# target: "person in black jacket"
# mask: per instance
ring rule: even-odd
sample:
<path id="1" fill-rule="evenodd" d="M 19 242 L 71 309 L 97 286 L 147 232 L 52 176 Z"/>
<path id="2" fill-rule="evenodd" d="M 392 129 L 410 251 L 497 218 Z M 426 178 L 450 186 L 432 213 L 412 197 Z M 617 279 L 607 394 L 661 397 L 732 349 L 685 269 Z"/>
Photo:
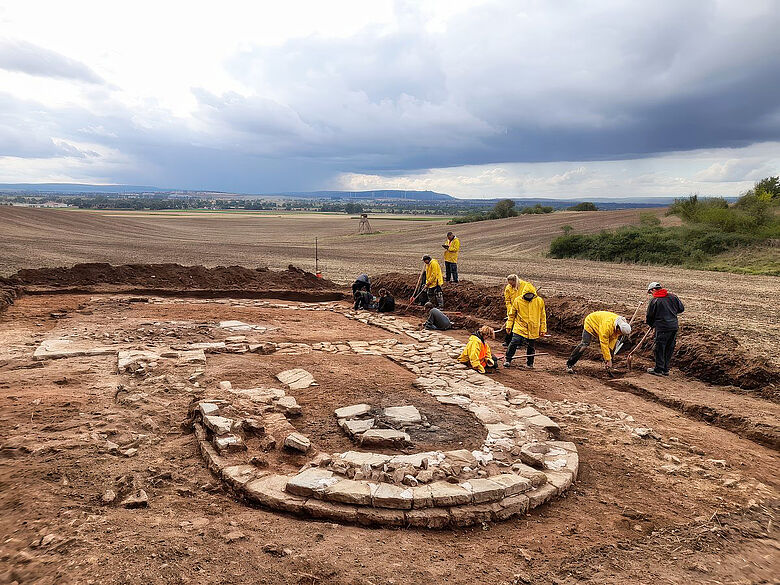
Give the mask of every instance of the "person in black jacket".
<path id="1" fill-rule="evenodd" d="M 357 310 L 360 308 L 368 310 L 370 307 L 372 301 L 372 297 L 370 293 L 370 282 L 369 277 L 365 274 L 361 274 L 352 285 L 352 290 L 354 301 L 355 301 L 353 309 Z"/>
<path id="2" fill-rule="evenodd" d="M 385 289 L 383 288 L 379 290 L 379 298 L 377 308 L 377 312 L 393 312 L 395 308 L 395 302 L 394 297 Z"/>
<path id="3" fill-rule="evenodd" d="M 677 316 L 684 311 L 684 306 L 677 296 L 662 288 L 660 283 L 654 281 L 648 285 L 647 292 L 652 296 L 647 309 L 646 322 L 648 326 L 655 329 L 655 342 L 654 347 L 655 367 L 647 369 L 649 374 L 668 376 L 670 362 L 675 346 L 679 325 Z"/>

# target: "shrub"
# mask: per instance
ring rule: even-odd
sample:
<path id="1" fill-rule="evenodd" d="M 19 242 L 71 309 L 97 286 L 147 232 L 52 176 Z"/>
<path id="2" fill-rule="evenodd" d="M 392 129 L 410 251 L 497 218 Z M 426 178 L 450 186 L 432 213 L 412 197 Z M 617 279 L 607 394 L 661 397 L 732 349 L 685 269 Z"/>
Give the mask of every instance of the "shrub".
<path id="1" fill-rule="evenodd" d="M 594 203 L 590 202 L 582 202 L 567 208 L 567 210 L 572 211 L 597 211 L 598 209 Z"/>
<path id="2" fill-rule="evenodd" d="M 520 211 L 521 214 L 543 214 L 552 213 L 555 209 L 551 206 L 543 206 L 538 203 L 536 205 L 523 207 Z"/>

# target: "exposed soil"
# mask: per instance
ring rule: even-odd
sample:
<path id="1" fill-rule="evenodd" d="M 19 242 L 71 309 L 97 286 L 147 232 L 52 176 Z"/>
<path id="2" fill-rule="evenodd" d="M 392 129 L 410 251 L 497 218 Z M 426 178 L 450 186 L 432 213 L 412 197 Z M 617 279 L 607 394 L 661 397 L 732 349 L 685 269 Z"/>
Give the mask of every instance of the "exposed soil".
<path id="1" fill-rule="evenodd" d="M 711 331 L 702 326 L 687 324 L 684 313 L 673 365 L 695 378 L 714 384 L 732 385 L 748 390 L 752 390 L 771 400 L 780 401 L 780 370 L 763 357 L 752 356 L 740 347 L 736 339 L 725 333 Z M 590 311 L 611 310 L 630 318 L 636 308 L 623 305 L 605 305 L 584 298 L 558 295 L 546 296 L 544 289 L 540 287 L 539 294 L 545 298 L 548 329 L 557 335 L 550 343 L 552 351 L 569 352 L 581 334 L 584 318 Z M 502 286 L 488 287 L 462 280 L 458 285 L 445 285 L 445 310 L 462 312 L 466 316 L 489 324 L 495 328 L 501 327 L 506 315 Z M 374 277 L 374 287 L 385 287 L 405 303 L 412 294 L 418 277 L 409 274 L 388 273 Z M 634 324 L 633 339 L 640 339 L 648 329 L 643 323 L 643 306 Z M 565 346 L 559 342 L 561 334 L 567 338 Z M 466 325 L 472 325 L 475 321 L 465 320 Z M 646 341 L 646 347 L 650 347 L 650 342 Z"/>
<path id="2" fill-rule="evenodd" d="M 164 302 L 129 302 L 128 297 L 24 296 L 0 317 L 0 424 L 5 429 L 0 445 L 0 532 L 0 583 L 170 584 L 191 583 L 239 584 L 248 582 L 306 584 L 509 583 L 775 583 L 779 567 L 777 452 L 630 392 L 621 392 L 587 372 L 573 377 L 561 373 L 563 360 L 559 355 L 539 356 L 536 371 L 513 368 L 495 374 L 502 383 L 552 403 L 544 411 L 561 425 L 563 438 L 577 443 L 581 463 L 579 479 L 566 496 L 514 521 L 446 532 L 362 528 L 312 521 L 249 507 L 222 491 L 197 454 L 193 436 L 181 427 L 191 400 L 214 391 L 217 380 L 230 379 L 238 386 L 270 382 L 275 370 L 295 366 L 310 369 L 321 386 L 293 392 L 305 409 L 299 424 L 320 441 L 334 440 L 306 419 L 308 409 L 331 414 L 331 406 L 351 399 L 394 403 L 412 399 L 426 416 L 449 416 L 431 410 L 425 397 L 409 387 L 409 375 L 388 360 L 366 356 L 320 361 L 317 353 L 295 356 L 209 355 L 201 389 L 176 389 L 174 382 L 188 379 L 192 368 L 160 366 L 163 380 L 130 380 L 115 373 L 115 358 L 104 356 L 33 362 L 30 355 L 39 341 L 70 333 L 84 339 L 132 339 L 139 344 L 217 339 L 229 333 L 197 327 L 229 318 L 277 326 L 257 339 L 307 342 L 325 339 L 384 339 L 391 334 L 329 312 L 299 312 L 248 306 L 249 301 L 168 299 Z M 129 485 L 147 490 L 149 508 L 128 509 L 99 502 L 106 489 Z M 138 455 L 128 458 L 106 452 L 105 437 L 119 443 L 138 441 Z M 634 426 L 651 427 L 660 439 L 633 437 L 620 420 L 630 415 Z M 678 373 L 656 382 L 683 390 L 690 381 Z M 127 400 L 138 389 L 148 395 L 141 401 Z M 632 374 L 628 381 L 641 383 L 647 374 Z M 452 429 L 467 441 L 470 429 Z M 461 340 L 467 331 L 452 332 Z"/>

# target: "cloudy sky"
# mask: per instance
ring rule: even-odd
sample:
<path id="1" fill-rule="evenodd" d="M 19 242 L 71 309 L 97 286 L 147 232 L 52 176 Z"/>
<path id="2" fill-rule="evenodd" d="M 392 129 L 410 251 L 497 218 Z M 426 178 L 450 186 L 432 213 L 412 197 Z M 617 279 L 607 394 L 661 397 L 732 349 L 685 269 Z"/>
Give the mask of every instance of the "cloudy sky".
<path id="1" fill-rule="evenodd" d="M 775 0 L 658 0 L 639 2 L 593 0 L 246 1 L 69 1 L 7 0 L 0 4 L 0 182 L 118 183 L 256 193 L 324 189 L 431 189 L 463 197 L 596 197 L 667 196 L 691 193 L 736 195 L 764 176 L 780 173 L 780 3 Z"/>

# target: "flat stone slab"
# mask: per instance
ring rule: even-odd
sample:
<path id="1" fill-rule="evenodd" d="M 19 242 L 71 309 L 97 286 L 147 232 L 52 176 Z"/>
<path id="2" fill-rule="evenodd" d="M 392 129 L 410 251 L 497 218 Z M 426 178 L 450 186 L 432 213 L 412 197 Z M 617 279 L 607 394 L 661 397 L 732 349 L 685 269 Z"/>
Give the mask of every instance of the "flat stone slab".
<path id="1" fill-rule="evenodd" d="M 272 509 L 295 513 L 301 513 L 306 498 L 295 495 L 285 490 L 289 479 L 285 476 L 273 474 L 248 482 L 244 487 L 244 493 L 250 500 L 263 505 Z"/>
<path id="2" fill-rule="evenodd" d="M 324 493 L 323 498 L 327 500 L 341 503 L 358 505 L 363 506 L 368 506 L 372 505 L 372 489 L 370 484 L 365 481 L 358 481 L 346 479 L 336 482 L 327 488 Z"/>
<path id="3" fill-rule="evenodd" d="M 433 506 L 440 507 L 458 506 L 470 503 L 472 500 L 472 495 L 470 490 L 458 484 L 451 484 L 447 482 L 435 482 L 428 485 L 431 495 Z"/>
<path id="4" fill-rule="evenodd" d="M 371 406 L 367 404 L 358 404 L 339 408 L 334 411 L 337 418 L 342 419 L 351 419 L 369 414 L 371 410 Z"/>
<path id="5" fill-rule="evenodd" d="M 288 480 L 286 485 L 285 490 L 296 495 L 308 497 L 316 493 L 321 496 L 327 488 L 343 480 L 335 475 L 331 471 L 316 467 L 312 467 L 304 470 Z"/>
<path id="6" fill-rule="evenodd" d="M 261 388 L 243 389 L 238 389 L 232 388 L 228 389 L 228 392 L 239 397 L 263 404 L 270 404 L 274 401 L 284 397 L 286 394 L 284 390 L 275 388 Z"/>
<path id="7" fill-rule="evenodd" d="M 411 509 L 413 502 L 413 493 L 411 489 L 407 487 L 403 487 L 383 482 L 379 484 L 373 494 L 372 503 L 375 507 L 379 507 L 397 509 Z"/>
<path id="8" fill-rule="evenodd" d="M 204 350 L 200 349 L 195 349 L 193 350 L 182 351 L 178 352 L 178 362 L 181 364 L 206 364 L 206 356 Z"/>
<path id="9" fill-rule="evenodd" d="M 269 329 L 265 326 L 248 324 L 244 322 L 236 320 L 230 320 L 226 321 L 221 321 L 218 327 L 232 331 L 254 331 L 263 332 Z"/>
<path id="10" fill-rule="evenodd" d="M 301 407 L 293 396 L 286 396 L 280 397 L 276 402 L 274 406 L 276 410 L 288 416 L 297 416 L 301 415 L 302 411 Z"/>
<path id="11" fill-rule="evenodd" d="M 120 373 L 128 371 L 134 371 L 142 363 L 146 363 L 155 362 L 162 358 L 160 355 L 154 352 L 141 350 L 118 351 L 118 370 Z"/>
<path id="12" fill-rule="evenodd" d="M 78 343 L 68 339 L 44 340 L 35 351 L 33 355 L 33 360 L 58 359 L 71 357 L 104 355 L 118 353 L 118 348 L 109 346 L 88 346 L 82 343 Z"/>
<path id="13" fill-rule="evenodd" d="M 316 384 L 314 377 L 308 371 L 298 368 L 294 369 L 288 370 L 279 373 L 276 377 L 283 383 L 293 389 L 303 389 Z"/>
<path id="14" fill-rule="evenodd" d="M 385 464 L 391 457 L 387 455 L 363 452 L 349 451 L 339 455 L 339 458 L 348 463 L 354 466 L 368 465 L 372 467 L 379 467 Z"/>
<path id="15" fill-rule="evenodd" d="M 389 407 L 383 410 L 383 416 L 391 425 L 404 426 L 414 424 L 419 424 L 422 420 L 421 414 L 417 408 L 410 405 L 405 406 Z"/>
<path id="16" fill-rule="evenodd" d="M 300 433 L 294 432 L 287 436 L 284 441 L 284 445 L 286 448 L 305 453 L 311 448 L 311 443 L 308 438 Z"/>
<path id="17" fill-rule="evenodd" d="M 362 446 L 390 447 L 407 445 L 411 443 L 410 437 L 407 433 L 393 429 L 370 429 L 362 434 L 360 443 Z"/>
<path id="18" fill-rule="evenodd" d="M 220 454 L 232 453 L 236 452 L 245 451 L 247 447 L 243 440 L 239 436 L 232 434 L 215 437 L 213 442 L 215 447 Z"/>
<path id="19" fill-rule="evenodd" d="M 351 437 L 355 437 L 373 428 L 375 421 L 372 417 L 372 419 L 340 419 L 339 424 Z"/>
<path id="20" fill-rule="evenodd" d="M 216 435 L 220 436 L 230 434 L 232 430 L 233 422 L 235 422 L 231 419 L 215 415 L 203 416 L 204 425 Z"/>
<path id="21" fill-rule="evenodd" d="M 219 405 L 214 403 L 204 401 L 198 404 L 198 410 L 202 416 L 218 415 L 219 409 Z"/>

